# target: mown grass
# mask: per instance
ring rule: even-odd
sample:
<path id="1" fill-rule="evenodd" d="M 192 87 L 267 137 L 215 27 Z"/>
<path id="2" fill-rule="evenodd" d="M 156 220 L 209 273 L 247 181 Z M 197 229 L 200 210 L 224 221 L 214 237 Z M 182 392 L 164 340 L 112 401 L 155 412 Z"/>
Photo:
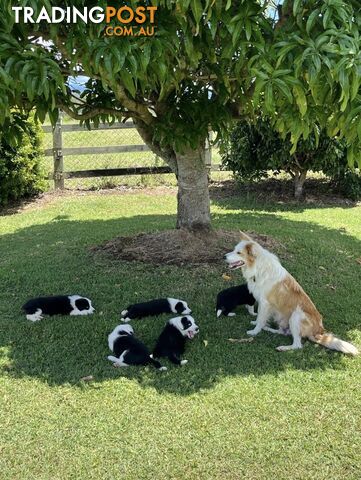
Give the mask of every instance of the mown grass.
<path id="1" fill-rule="evenodd" d="M 214 299 L 216 292 L 229 285 L 222 278 L 223 267 L 184 268 L 124 263 L 92 256 L 89 247 L 116 236 L 170 228 L 174 225 L 175 199 L 173 195 L 156 196 L 142 194 L 102 195 L 94 194 L 52 197 L 14 214 L 0 217 L 0 426 L 0 478 L 9 479 L 204 479 L 359 479 L 361 466 L 360 449 L 361 416 L 360 358 L 349 358 L 306 342 L 303 351 L 277 353 L 274 347 L 290 340 L 263 332 L 251 344 L 230 344 L 228 337 L 244 337 L 250 318 L 241 308 L 236 318 L 215 320 Z M 361 255 L 361 208 L 260 204 L 252 199 L 228 198 L 212 202 L 213 221 L 216 228 L 253 230 L 273 236 L 283 245 L 278 252 L 287 268 L 298 278 L 324 315 L 326 328 L 361 347 L 360 265 L 356 261 Z M 185 356 L 190 361 L 185 368 L 171 367 L 163 375 L 151 368 L 114 369 L 107 360 L 107 335 L 119 321 L 118 311 L 129 302 L 166 295 L 178 296 L 187 300 L 201 329 L 198 338 L 190 342 Z M 92 298 L 97 312 L 91 317 L 49 318 L 35 324 L 26 321 L 19 308 L 32 295 L 79 292 Z M 135 333 L 151 347 L 167 316 L 134 321 Z M 94 382 L 86 383 L 80 379 L 93 374 Z M 239 281 L 239 273 L 234 273 L 233 283 Z"/>

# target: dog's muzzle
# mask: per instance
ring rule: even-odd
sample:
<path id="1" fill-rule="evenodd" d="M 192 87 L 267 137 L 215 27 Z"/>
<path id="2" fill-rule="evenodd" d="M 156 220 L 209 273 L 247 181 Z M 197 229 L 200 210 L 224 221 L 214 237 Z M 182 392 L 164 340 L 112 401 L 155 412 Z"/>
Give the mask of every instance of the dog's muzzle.
<path id="1" fill-rule="evenodd" d="M 243 267 L 245 264 L 245 262 L 241 260 L 238 261 L 230 263 L 228 261 L 228 265 L 231 270 L 233 270 Z"/>

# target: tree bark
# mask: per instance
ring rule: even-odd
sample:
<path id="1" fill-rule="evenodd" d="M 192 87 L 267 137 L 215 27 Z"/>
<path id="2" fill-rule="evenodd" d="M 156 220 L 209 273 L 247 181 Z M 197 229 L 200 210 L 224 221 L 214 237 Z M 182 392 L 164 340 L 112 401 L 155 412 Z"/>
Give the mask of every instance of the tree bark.
<path id="1" fill-rule="evenodd" d="M 304 194 L 303 187 L 306 179 L 307 171 L 300 171 L 302 172 L 297 172 L 294 177 L 294 196 L 297 200 L 301 200 Z"/>
<path id="2" fill-rule="evenodd" d="M 177 167 L 178 192 L 177 199 L 177 219 L 176 228 L 185 228 L 191 230 L 206 230 L 210 229 L 211 220 L 210 219 L 210 202 L 208 184 L 208 173 L 205 161 L 205 149 L 203 145 L 194 150 L 188 149 L 181 153 L 176 153 Z"/>
<path id="3" fill-rule="evenodd" d="M 211 222 L 210 217 L 210 202 L 208 186 L 208 171 L 205 160 L 205 144 L 201 143 L 197 149 L 185 148 L 183 152 L 175 152 L 171 146 L 166 147 L 155 144 L 153 138 L 153 133 L 149 127 L 136 119 L 136 127 L 143 140 L 151 149 L 154 153 L 162 158 L 169 165 L 176 176 L 178 183 L 177 206 L 177 217 L 176 228 L 184 228 L 190 230 L 206 230 L 210 229 Z"/>

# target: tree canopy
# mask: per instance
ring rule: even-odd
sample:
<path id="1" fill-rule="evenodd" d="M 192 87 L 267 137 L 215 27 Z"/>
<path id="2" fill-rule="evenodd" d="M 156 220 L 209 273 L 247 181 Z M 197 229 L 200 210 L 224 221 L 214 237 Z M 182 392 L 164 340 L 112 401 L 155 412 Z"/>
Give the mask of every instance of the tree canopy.
<path id="1" fill-rule="evenodd" d="M 205 141 L 210 124 L 215 132 L 222 135 L 227 131 L 232 118 L 252 118 L 261 110 L 283 136 L 290 135 L 294 150 L 300 137 L 306 139 L 312 131 L 317 138 L 319 127 L 326 129 L 328 135 L 344 137 L 348 145 L 348 158 L 350 165 L 360 159 L 361 131 L 361 54 L 360 50 L 361 6 L 359 0 L 286 0 L 282 3 L 268 0 L 164 0 L 141 2 L 67 0 L 60 2 L 53 0 L 19 0 L 18 5 L 32 7 L 36 16 L 44 5 L 49 11 L 52 6 L 73 7 L 90 7 L 156 5 L 154 36 L 105 36 L 106 23 L 51 23 L 15 23 L 11 0 L 2 0 L 0 11 L 0 123 L 4 122 L 14 107 L 27 110 L 34 108 L 39 119 L 43 121 L 47 113 L 54 122 L 60 108 L 78 120 L 88 122 L 110 121 L 132 117 L 143 138 L 157 154 L 163 157 L 179 176 L 181 159 L 178 154 L 190 149 L 196 150 Z M 74 103 L 74 93 L 68 85 L 68 77 L 82 74 L 89 78 L 81 99 Z M 118 18 L 112 17 L 109 25 L 119 25 Z"/>

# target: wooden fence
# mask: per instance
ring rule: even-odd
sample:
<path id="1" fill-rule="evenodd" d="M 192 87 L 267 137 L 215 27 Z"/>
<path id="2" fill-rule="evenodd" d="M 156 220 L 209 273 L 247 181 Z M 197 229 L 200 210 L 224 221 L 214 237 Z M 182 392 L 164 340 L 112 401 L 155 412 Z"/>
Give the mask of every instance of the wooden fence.
<path id="1" fill-rule="evenodd" d="M 53 148 L 45 149 L 45 156 L 53 156 L 53 172 L 49 175 L 49 179 L 53 180 L 55 189 L 64 189 L 64 179 L 112 176 L 164 174 L 172 173 L 170 167 L 166 166 L 138 166 L 123 168 L 90 169 L 86 170 L 70 171 L 64 170 L 65 159 L 67 155 L 79 155 L 108 154 L 130 152 L 140 152 L 151 151 L 146 144 L 128 145 L 103 146 L 97 147 L 63 147 L 63 132 L 82 132 L 87 131 L 85 127 L 78 124 L 63 124 L 60 116 L 54 128 L 51 126 L 43 126 L 44 133 L 52 133 L 53 137 Z M 127 123 L 102 124 L 95 130 L 124 129 L 130 129 L 135 127 L 133 122 L 128 121 Z M 211 170 L 212 164 L 212 149 L 207 141 L 206 150 L 206 164 L 209 170 Z"/>

